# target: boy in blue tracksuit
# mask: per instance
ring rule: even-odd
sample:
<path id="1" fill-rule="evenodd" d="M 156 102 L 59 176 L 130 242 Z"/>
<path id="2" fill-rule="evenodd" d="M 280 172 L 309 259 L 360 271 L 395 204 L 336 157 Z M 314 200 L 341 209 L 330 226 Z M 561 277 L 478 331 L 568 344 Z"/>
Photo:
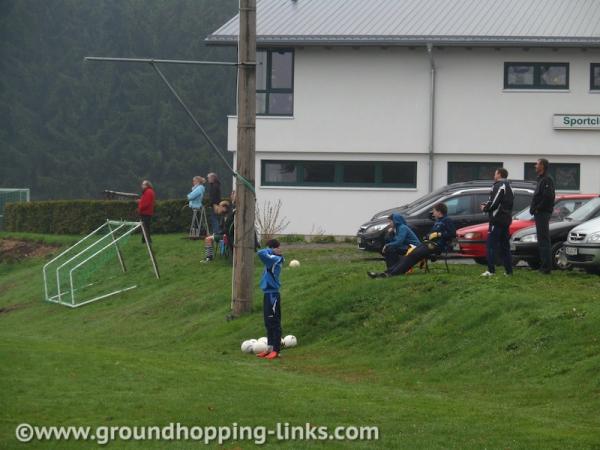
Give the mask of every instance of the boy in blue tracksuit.
<path id="1" fill-rule="evenodd" d="M 273 359 L 279 356 L 281 341 L 281 311 L 280 302 L 281 300 L 279 291 L 281 283 L 279 279 L 284 260 L 284 258 L 281 253 L 280 244 L 275 238 L 267 242 L 267 247 L 258 251 L 257 253 L 265 267 L 260 283 L 260 287 L 264 293 L 263 307 L 264 321 L 267 333 L 268 345 L 271 349 L 256 355 L 259 357 L 267 359 Z"/>
<path id="2" fill-rule="evenodd" d="M 411 246 L 418 247 L 421 243 L 419 239 L 408 225 L 402 215 L 394 213 L 387 217 L 394 229 L 393 237 L 387 240 L 381 252 L 385 259 L 386 265 L 388 269 L 397 264 L 401 257 L 405 255 Z"/>

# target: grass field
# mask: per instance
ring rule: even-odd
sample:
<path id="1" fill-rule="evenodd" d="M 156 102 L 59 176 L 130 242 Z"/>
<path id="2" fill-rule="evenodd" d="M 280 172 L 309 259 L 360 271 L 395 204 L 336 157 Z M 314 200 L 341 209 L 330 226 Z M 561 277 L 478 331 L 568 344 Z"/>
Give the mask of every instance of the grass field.
<path id="1" fill-rule="evenodd" d="M 265 447 L 304 448 L 501 449 L 600 449 L 600 277 L 576 272 L 555 273 L 549 278 L 522 268 L 511 278 L 480 279 L 480 266 L 452 265 L 450 274 L 438 271 L 380 280 L 368 280 L 365 271 L 380 266 L 350 245 L 291 245 L 284 249 L 287 259 L 300 259 L 302 267 L 283 271 L 282 307 L 284 333 L 298 336 L 299 347 L 285 351 L 279 360 L 268 362 L 240 352 L 241 340 L 263 335 L 260 291 L 256 291 L 254 313 L 228 323 L 225 318 L 229 311 L 231 270 L 225 261 L 200 265 L 202 245 L 171 234 L 154 238 L 163 278 L 155 281 L 149 268 L 143 276 L 143 285 L 135 290 L 74 310 L 42 301 L 41 257 L 0 265 L 0 421 L 0 448 L 96 448 L 91 442 L 33 442 L 26 446 L 15 441 L 15 425 L 24 422 L 36 425 L 164 425 L 176 421 L 189 426 L 243 424 L 273 427 L 276 422 L 330 426 L 371 425 L 380 427 L 379 442 L 268 442 Z M 197 448 L 201 445 L 188 442 L 112 442 L 108 448 Z M 26 236 L 64 245 L 74 239 L 69 237 Z M 228 442 L 219 448 L 253 448 L 252 442 Z"/>

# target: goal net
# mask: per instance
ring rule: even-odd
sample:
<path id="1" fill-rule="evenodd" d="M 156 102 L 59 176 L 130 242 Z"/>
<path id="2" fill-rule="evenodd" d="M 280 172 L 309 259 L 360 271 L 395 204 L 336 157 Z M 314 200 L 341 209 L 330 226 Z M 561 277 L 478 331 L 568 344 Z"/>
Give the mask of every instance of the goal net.
<path id="1" fill-rule="evenodd" d="M 5 205 L 9 203 L 30 202 L 30 189 L 18 189 L 0 188 L 0 230 L 4 229 L 3 228 L 4 220 L 4 213 Z"/>
<path id="2" fill-rule="evenodd" d="M 132 222 L 107 220 L 104 224 L 55 257 L 43 267 L 43 276 L 46 301 L 52 302 L 71 307 L 77 307 L 136 288 L 145 279 L 152 275 L 147 271 L 149 258 L 155 275 L 159 279 L 158 270 L 150 244 L 142 244 L 134 234 L 137 231 L 144 231 L 141 222 Z"/>

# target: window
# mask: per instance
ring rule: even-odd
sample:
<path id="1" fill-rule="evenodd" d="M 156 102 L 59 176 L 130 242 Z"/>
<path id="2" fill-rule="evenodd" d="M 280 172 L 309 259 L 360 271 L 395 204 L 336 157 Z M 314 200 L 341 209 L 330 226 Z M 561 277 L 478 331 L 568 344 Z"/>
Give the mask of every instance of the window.
<path id="1" fill-rule="evenodd" d="M 550 163 L 549 168 L 549 174 L 554 180 L 556 190 L 579 190 L 580 186 L 580 164 L 572 163 Z M 524 178 L 527 180 L 536 180 L 537 176 L 535 172 L 535 163 L 525 163 L 524 170 L 525 174 Z"/>
<path id="2" fill-rule="evenodd" d="M 473 206 L 473 195 L 464 195 L 451 198 L 444 201 L 448 209 L 448 215 L 452 216 L 461 215 L 466 215 L 475 213 Z"/>
<path id="3" fill-rule="evenodd" d="M 329 186 L 350 187 L 383 187 L 416 188 L 417 162 L 392 161 L 281 161 L 261 160 L 261 186 L 320 186 L 325 187 Z"/>
<path id="4" fill-rule="evenodd" d="M 600 63 L 592 63 L 590 66 L 590 90 L 600 90 Z"/>
<path id="5" fill-rule="evenodd" d="M 256 73 L 256 113 L 259 115 L 274 115 L 291 116 L 293 113 L 293 84 L 294 62 L 294 52 L 290 49 L 258 49 L 256 58 L 257 60 Z"/>
<path id="6" fill-rule="evenodd" d="M 554 203 L 554 209 L 552 214 L 552 218 L 556 220 L 562 220 L 584 204 L 588 200 L 578 199 L 573 199 L 569 200 L 560 200 Z"/>
<path id="7" fill-rule="evenodd" d="M 520 190 L 513 189 L 514 196 L 513 207 L 513 211 L 516 212 L 520 211 L 525 208 L 529 208 L 533 195 L 531 192 Z"/>
<path id="8" fill-rule="evenodd" d="M 506 62 L 504 66 L 504 89 L 569 89 L 569 63 L 536 63 Z"/>
<path id="9" fill-rule="evenodd" d="M 459 182 L 462 182 L 474 180 L 492 180 L 496 169 L 503 167 L 503 162 L 448 162 L 448 184 Z"/>

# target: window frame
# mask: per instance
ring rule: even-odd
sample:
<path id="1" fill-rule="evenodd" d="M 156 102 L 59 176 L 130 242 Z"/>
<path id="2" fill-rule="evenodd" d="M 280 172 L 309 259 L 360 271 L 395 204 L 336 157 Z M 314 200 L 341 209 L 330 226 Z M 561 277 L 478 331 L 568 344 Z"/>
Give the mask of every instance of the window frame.
<path id="1" fill-rule="evenodd" d="M 337 161 L 327 160 L 307 160 L 261 159 L 261 187 L 321 187 L 325 188 L 329 187 L 344 188 L 383 188 L 406 189 L 416 189 L 417 185 L 418 167 L 418 161 L 363 161 L 341 160 Z M 383 173 L 382 166 L 391 163 L 398 163 L 410 166 L 414 175 L 414 183 L 385 183 L 382 181 Z M 334 163 L 334 180 L 330 182 L 311 182 L 304 181 L 304 163 Z M 354 182 L 344 182 L 343 179 L 344 174 L 343 169 L 345 164 L 374 164 L 374 183 Z M 294 164 L 296 171 L 296 182 L 268 182 L 265 180 L 266 172 L 266 164 Z"/>
<path id="2" fill-rule="evenodd" d="M 511 61 L 509 62 L 504 62 L 504 90 L 541 90 L 562 91 L 570 89 L 570 63 L 556 62 L 525 62 Z M 566 84 L 561 86 L 541 85 L 541 74 L 540 67 L 545 65 L 564 67 L 566 68 Z M 533 85 L 510 85 L 508 82 L 508 72 L 510 66 L 533 66 L 534 73 L 533 74 Z"/>
<path id="3" fill-rule="evenodd" d="M 590 91 L 599 92 L 600 92 L 600 84 L 596 85 L 594 85 L 594 69 L 597 69 L 596 68 L 600 69 L 600 63 L 590 63 Z"/>
<path id="4" fill-rule="evenodd" d="M 550 173 L 548 174 L 553 178 L 555 185 L 555 190 L 562 191 L 579 192 L 581 188 L 581 163 L 551 163 L 549 169 Z M 558 186 L 555 174 L 555 169 L 560 166 L 575 166 L 577 170 L 577 188 L 569 188 Z M 523 168 L 524 166 L 524 174 L 523 178 L 527 181 L 527 170 L 528 166 L 535 166 L 535 162 L 525 162 Z M 533 179 L 529 181 L 536 181 Z"/>
<path id="5" fill-rule="evenodd" d="M 503 162 L 497 162 L 475 161 L 447 161 L 447 184 L 457 183 L 478 180 L 482 178 L 473 178 L 469 180 L 457 181 L 450 181 L 450 173 L 451 165 L 458 165 L 458 164 L 470 166 L 475 167 L 479 165 L 487 164 L 491 165 L 495 165 L 495 169 L 504 167 Z M 492 180 L 492 177 L 489 178 Z"/>
<path id="6" fill-rule="evenodd" d="M 256 89 L 255 95 L 261 94 L 265 95 L 265 113 L 255 113 L 259 117 L 293 117 L 294 113 L 294 97 L 295 75 L 295 52 L 294 48 L 261 47 L 257 48 L 257 52 L 263 51 L 267 53 L 267 64 L 265 78 L 265 89 Z M 272 88 L 272 54 L 275 52 L 290 52 L 292 56 L 291 73 L 291 88 Z M 291 113 L 281 114 L 283 113 L 270 113 L 269 103 L 270 94 L 291 94 L 292 98 Z"/>

